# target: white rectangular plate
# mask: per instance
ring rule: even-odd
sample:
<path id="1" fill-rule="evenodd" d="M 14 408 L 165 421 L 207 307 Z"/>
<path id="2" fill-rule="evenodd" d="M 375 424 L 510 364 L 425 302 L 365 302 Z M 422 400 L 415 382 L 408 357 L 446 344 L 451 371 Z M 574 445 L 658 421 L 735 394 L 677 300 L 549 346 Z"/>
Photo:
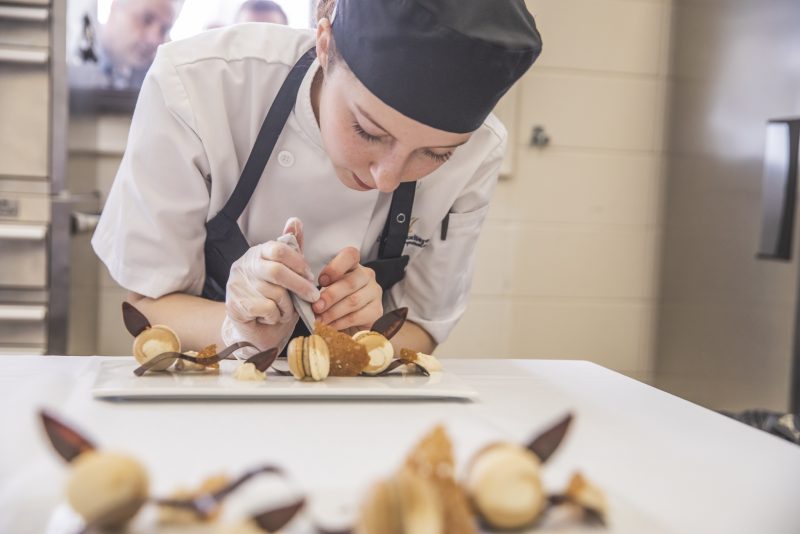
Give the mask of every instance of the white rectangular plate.
<path id="1" fill-rule="evenodd" d="M 134 376 L 133 371 L 138 365 L 133 358 L 121 358 L 120 361 L 102 361 L 92 392 L 95 398 L 124 399 L 325 399 L 383 398 L 388 399 L 476 399 L 478 395 L 475 390 L 455 375 L 447 371 L 432 373 L 429 377 L 413 375 L 394 375 L 382 377 L 332 377 L 320 382 L 297 381 L 292 377 L 279 376 L 268 372 L 267 380 L 255 382 L 235 380 L 232 375 L 240 361 L 222 361 L 219 373 L 149 373 L 141 377 Z"/>

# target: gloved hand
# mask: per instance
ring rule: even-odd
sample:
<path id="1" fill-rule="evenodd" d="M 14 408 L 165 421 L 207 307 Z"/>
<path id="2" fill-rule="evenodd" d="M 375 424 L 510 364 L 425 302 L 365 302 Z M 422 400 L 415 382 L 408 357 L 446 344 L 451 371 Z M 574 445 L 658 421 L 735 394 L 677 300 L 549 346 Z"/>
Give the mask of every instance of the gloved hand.
<path id="1" fill-rule="evenodd" d="M 223 323 L 221 336 L 226 346 L 239 341 L 248 341 L 263 351 L 273 347 L 282 349 L 295 327 L 298 317 L 290 298 L 289 291 L 312 303 L 319 299 L 320 293 L 313 283 L 314 277 L 302 254 L 303 239 L 302 224 L 298 218 L 289 218 L 283 232 L 293 234 L 300 246 L 300 252 L 283 243 L 275 240 L 251 247 L 243 256 L 232 265 L 226 291 L 226 317 Z M 255 352 L 252 348 L 248 351 L 237 351 L 237 356 L 246 357 Z"/>

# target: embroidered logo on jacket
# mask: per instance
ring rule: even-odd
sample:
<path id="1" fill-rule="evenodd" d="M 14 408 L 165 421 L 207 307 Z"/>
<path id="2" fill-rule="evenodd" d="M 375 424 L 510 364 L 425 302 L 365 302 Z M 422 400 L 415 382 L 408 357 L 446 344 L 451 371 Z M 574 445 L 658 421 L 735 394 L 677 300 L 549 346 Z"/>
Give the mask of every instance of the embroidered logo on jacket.
<path id="1" fill-rule="evenodd" d="M 418 235 L 414 233 L 414 226 L 418 219 L 412 217 L 409 227 L 409 233 L 407 238 L 405 244 L 415 246 L 420 248 L 424 248 L 428 243 L 431 239 L 425 239 Z"/>

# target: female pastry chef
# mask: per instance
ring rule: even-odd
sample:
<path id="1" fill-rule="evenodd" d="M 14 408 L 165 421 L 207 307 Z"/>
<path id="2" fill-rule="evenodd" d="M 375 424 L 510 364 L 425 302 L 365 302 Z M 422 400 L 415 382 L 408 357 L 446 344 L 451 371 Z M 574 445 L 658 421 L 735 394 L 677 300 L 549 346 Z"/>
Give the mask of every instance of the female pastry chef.
<path id="1" fill-rule="evenodd" d="M 310 302 L 317 319 L 338 329 L 368 327 L 386 310 L 407 305 L 410 317 L 392 342 L 429 354 L 448 335 L 464 311 L 473 270 L 476 242 L 495 186 L 506 143 L 506 130 L 490 112 L 498 100 L 535 60 L 541 49 L 540 35 L 522 0 L 339 0 L 329 18 L 321 18 L 315 31 L 264 24 L 246 24 L 209 32 L 161 46 L 140 93 L 125 154 L 91 244 L 113 278 L 130 292 L 128 299 L 154 322 L 172 326 L 187 349 L 246 340 L 262 348 L 281 346 L 304 329 L 288 292 Z M 276 238 L 292 232 L 302 250 Z"/>

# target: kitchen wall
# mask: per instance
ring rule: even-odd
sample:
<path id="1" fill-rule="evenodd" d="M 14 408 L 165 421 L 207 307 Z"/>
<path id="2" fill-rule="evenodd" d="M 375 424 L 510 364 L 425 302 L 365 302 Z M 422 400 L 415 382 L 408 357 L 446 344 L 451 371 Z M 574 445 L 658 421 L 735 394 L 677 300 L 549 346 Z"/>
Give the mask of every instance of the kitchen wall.
<path id="1" fill-rule="evenodd" d="M 90 245 L 90 234 L 82 234 L 74 237 L 71 254 L 71 264 L 73 280 L 71 293 L 69 354 L 130 355 L 132 341 L 121 320 L 120 306 L 127 292 L 116 284 L 109 276 L 105 268 L 97 259 Z M 83 115 L 73 115 L 70 120 L 69 139 L 68 180 L 73 191 L 84 192 L 99 191 L 99 204 L 103 206 L 125 148 L 131 117 L 117 114 L 99 116 Z M 94 272 L 94 280 L 90 285 L 81 273 Z"/>
<path id="2" fill-rule="evenodd" d="M 732 410 L 759 407 L 787 410 L 797 264 L 755 260 L 760 232 L 761 182 L 766 120 L 800 115 L 800 3 L 796 0 L 678 1 L 674 3 L 670 89 L 668 180 L 664 198 L 664 232 L 660 286 L 662 301 L 658 315 L 656 385 L 704 405 Z"/>
<path id="3" fill-rule="evenodd" d="M 515 149 L 512 175 L 500 183 L 479 246 L 479 260 L 470 308 L 450 339 L 439 350 L 440 355 L 468 357 L 518 357 L 586 359 L 647 381 L 654 366 L 654 327 L 657 308 L 662 174 L 671 0 L 537 0 L 527 2 L 543 32 L 543 55 L 519 86 L 510 128 Z M 535 125 L 544 126 L 551 142 L 545 149 L 528 146 Z"/>

